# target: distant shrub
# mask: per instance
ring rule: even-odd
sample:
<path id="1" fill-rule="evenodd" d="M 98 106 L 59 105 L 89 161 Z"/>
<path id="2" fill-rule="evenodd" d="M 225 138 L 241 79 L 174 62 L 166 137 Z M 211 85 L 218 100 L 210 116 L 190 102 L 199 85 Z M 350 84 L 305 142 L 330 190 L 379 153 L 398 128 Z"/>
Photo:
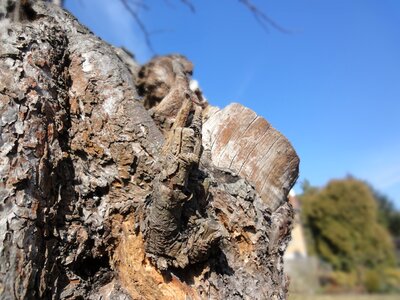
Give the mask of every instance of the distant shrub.
<path id="1" fill-rule="evenodd" d="M 323 292 L 328 293 L 344 293 L 353 292 L 359 290 L 357 275 L 352 272 L 352 273 L 340 271 L 332 271 L 328 273 L 324 273 L 320 278 L 320 282 L 321 286 Z"/>
<path id="2" fill-rule="evenodd" d="M 376 270 L 368 270 L 365 272 L 364 279 L 364 284 L 365 288 L 368 293 L 378 293 L 383 292 L 384 289 L 383 284 L 383 279 L 381 276 L 380 272 Z"/>
<path id="3" fill-rule="evenodd" d="M 365 290 L 369 293 L 396 293 L 400 292 L 400 268 L 387 268 L 385 269 L 370 269 L 364 270 L 363 275 L 363 283 Z"/>
<path id="4" fill-rule="evenodd" d="M 346 291 L 350 291 L 354 289 L 357 285 L 357 275 L 354 273 L 348 273 L 340 271 L 337 271 L 332 273 L 332 279 L 335 283 L 337 285 L 341 287 Z"/>
<path id="5" fill-rule="evenodd" d="M 389 292 L 393 292 L 400 293 L 400 270 L 398 267 L 397 269 L 393 268 L 389 268 L 384 270 L 383 274 L 385 291 Z"/>

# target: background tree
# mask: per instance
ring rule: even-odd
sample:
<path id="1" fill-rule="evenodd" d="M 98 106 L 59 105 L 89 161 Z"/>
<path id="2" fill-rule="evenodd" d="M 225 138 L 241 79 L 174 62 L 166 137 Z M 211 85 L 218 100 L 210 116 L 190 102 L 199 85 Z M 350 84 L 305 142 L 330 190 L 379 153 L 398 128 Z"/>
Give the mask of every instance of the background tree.
<path id="1" fill-rule="evenodd" d="M 388 229 L 391 235 L 395 238 L 400 238 L 400 211 L 396 209 L 392 201 L 385 195 L 375 189 L 371 186 L 371 190 L 377 202 L 378 206 L 378 219 L 380 223 Z"/>
<path id="2" fill-rule="evenodd" d="M 329 263 L 337 270 L 348 271 L 353 271 L 360 267 L 371 268 L 386 266 L 393 266 L 395 262 L 394 250 L 392 240 L 386 229 L 378 221 L 378 206 L 370 189 L 364 182 L 351 178 L 341 180 L 334 180 L 328 183 L 326 187 L 318 190 L 308 188 L 300 198 L 302 205 L 302 217 L 312 237 L 311 245 L 316 254 Z"/>

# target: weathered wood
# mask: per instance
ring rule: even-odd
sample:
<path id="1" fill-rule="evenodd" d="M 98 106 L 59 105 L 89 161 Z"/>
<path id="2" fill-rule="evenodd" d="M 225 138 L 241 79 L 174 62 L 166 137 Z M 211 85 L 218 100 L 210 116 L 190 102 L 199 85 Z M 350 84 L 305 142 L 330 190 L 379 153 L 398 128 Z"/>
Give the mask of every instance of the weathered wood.
<path id="1" fill-rule="evenodd" d="M 246 179 L 255 186 L 256 190 L 273 211 L 287 201 L 287 195 L 297 178 L 299 162 L 298 156 L 291 145 L 285 137 L 277 131 L 264 119 L 251 110 L 239 104 L 232 104 L 219 111 L 213 110 L 203 127 L 203 137 L 205 149 L 211 151 L 211 159 L 214 165 L 223 169 L 229 169 Z"/>
<path id="2" fill-rule="evenodd" d="M 283 272 L 282 258 L 289 236 L 292 211 L 285 197 L 298 175 L 298 158 L 286 139 L 252 111 L 237 104 L 219 110 L 207 104 L 199 91 L 190 90 L 191 63 L 181 56 L 158 57 L 142 68 L 126 53 L 110 46 L 94 36 L 71 16 L 57 6 L 34 0 L 28 18 L 11 20 L 13 7 L 5 0 L 0 0 L 0 12 L 4 12 L 0 23 L 0 299 L 285 299 L 287 282 Z"/>
<path id="3" fill-rule="evenodd" d="M 156 176 L 149 209 L 147 223 L 145 227 L 146 250 L 150 254 L 155 256 L 155 263 L 160 270 L 167 270 L 170 265 L 181 269 L 200 261 L 206 257 L 211 247 L 216 245 L 221 235 L 221 231 L 213 219 L 195 216 L 191 216 L 191 223 L 182 224 L 184 220 L 182 214 L 185 206 L 190 200 L 198 202 L 196 191 L 189 188 L 190 175 L 198 166 L 201 153 L 201 109 L 198 105 L 195 109 L 191 100 L 186 100 L 178 114 L 176 121 L 164 146 L 160 158 L 160 174 Z M 189 114 L 194 109 L 193 120 L 189 121 Z"/>

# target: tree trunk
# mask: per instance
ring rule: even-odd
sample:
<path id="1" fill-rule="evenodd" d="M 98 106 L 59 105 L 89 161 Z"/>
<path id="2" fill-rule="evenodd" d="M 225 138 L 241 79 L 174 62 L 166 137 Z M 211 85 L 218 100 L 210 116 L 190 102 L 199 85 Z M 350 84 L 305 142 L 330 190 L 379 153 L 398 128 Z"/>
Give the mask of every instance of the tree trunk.
<path id="1" fill-rule="evenodd" d="M 159 57 L 141 67 L 123 50 L 114 48 L 94 36 L 65 11 L 50 3 L 20 1 L 20 7 L 7 0 L 0 0 L 0 129 L 0 299 L 285 299 L 288 281 L 283 272 L 282 256 L 288 242 L 292 219 L 292 209 L 287 201 L 287 194 L 297 178 L 299 160 L 289 142 L 266 121 L 247 108 L 235 103 L 221 110 L 210 106 L 197 89 L 190 90 L 191 63 L 179 55 Z"/>

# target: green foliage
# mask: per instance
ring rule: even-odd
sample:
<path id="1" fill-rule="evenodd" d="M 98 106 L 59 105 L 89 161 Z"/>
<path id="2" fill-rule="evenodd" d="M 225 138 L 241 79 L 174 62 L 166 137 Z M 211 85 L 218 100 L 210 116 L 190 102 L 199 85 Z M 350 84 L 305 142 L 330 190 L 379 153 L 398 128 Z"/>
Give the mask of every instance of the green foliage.
<path id="1" fill-rule="evenodd" d="M 378 293 L 382 291 L 382 285 L 381 274 L 375 270 L 367 270 L 364 277 L 364 285 L 368 293 Z"/>
<path id="2" fill-rule="evenodd" d="M 397 269 L 393 268 L 388 268 L 383 271 L 383 277 L 385 280 L 385 289 L 386 291 L 400 293 L 400 270 L 398 267 Z"/>
<path id="3" fill-rule="evenodd" d="M 392 201 L 390 201 L 388 197 L 375 190 L 371 186 L 371 189 L 378 204 L 379 213 L 378 217 L 381 224 L 383 224 L 389 231 L 392 236 L 396 237 L 400 237 L 400 212 L 396 210 Z"/>
<path id="4" fill-rule="evenodd" d="M 355 272 L 351 273 L 349 273 L 341 271 L 335 271 L 330 274 L 331 280 L 333 284 L 340 287 L 341 291 L 345 291 L 347 292 L 352 290 L 355 289 L 358 283 L 358 279 L 356 274 Z"/>
<path id="5" fill-rule="evenodd" d="M 365 288 L 367 292 L 372 293 L 396 293 L 400 292 L 400 269 L 390 268 L 384 269 L 370 269 L 364 270 L 363 275 L 363 283 Z"/>
<path id="6" fill-rule="evenodd" d="M 322 189 L 308 188 L 300 198 L 302 205 L 302 216 L 311 241 L 313 252 L 325 261 L 331 264 L 335 270 L 349 272 L 364 268 L 371 269 L 395 265 L 394 249 L 392 240 L 386 229 L 378 221 L 378 207 L 370 188 L 364 183 L 351 177 L 343 180 L 336 180 L 329 182 L 327 186 Z"/>

